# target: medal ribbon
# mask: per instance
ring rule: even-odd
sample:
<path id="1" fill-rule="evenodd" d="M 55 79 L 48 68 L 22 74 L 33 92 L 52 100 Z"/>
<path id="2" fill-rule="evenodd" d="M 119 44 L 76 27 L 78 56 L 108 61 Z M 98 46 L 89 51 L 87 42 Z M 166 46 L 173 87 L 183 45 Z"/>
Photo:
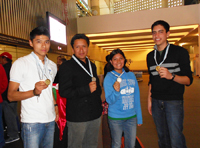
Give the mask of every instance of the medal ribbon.
<path id="1" fill-rule="evenodd" d="M 119 78 L 122 76 L 125 71 L 124 71 L 119 75 L 121 76 L 119 76 L 113 72 L 111 71 L 112 74 Z"/>
<path id="2" fill-rule="evenodd" d="M 42 69 L 39 63 L 39 61 L 34 52 L 31 52 L 31 53 L 36 60 L 36 64 L 38 72 L 38 73 L 40 80 L 43 80 L 44 76 L 48 79 L 47 76 L 48 72 L 46 71 L 48 71 L 47 64 L 47 59 L 45 56 L 44 63 L 44 69 Z M 40 74 L 40 73 L 40 69 L 42 72 L 42 78 Z"/>
<path id="3" fill-rule="evenodd" d="M 73 54 L 72 57 L 77 63 L 89 76 L 93 77 L 92 66 L 91 68 L 91 63 L 87 56 L 85 57 L 89 60 L 88 61 L 89 66 L 90 74 L 85 68 L 78 60 Z"/>
<path id="4" fill-rule="evenodd" d="M 163 65 L 162 64 L 165 60 L 167 56 L 170 45 L 169 43 L 167 46 L 167 47 L 163 60 L 160 64 L 157 63 L 156 56 L 156 48 L 154 51 L 154 59 L 157 66 Z"/>

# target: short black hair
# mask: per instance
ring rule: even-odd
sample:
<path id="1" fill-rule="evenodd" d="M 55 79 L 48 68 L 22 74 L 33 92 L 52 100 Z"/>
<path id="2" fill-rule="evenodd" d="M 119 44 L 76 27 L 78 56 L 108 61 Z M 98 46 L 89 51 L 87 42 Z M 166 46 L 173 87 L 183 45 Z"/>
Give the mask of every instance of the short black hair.
<path id="1" fill-rule="evenodd" d="M 170 26 L 167 22 L 162 20 L 157 20 L 159 21 L 154 22 L 151 27 L 152 32 L 153 32 L 153 28 L 158 25 L 162 25 L 165 29 L 167 33 L 168 32 L 170 28 Z"/>
<path id="2" fill-rule="evenodd" d="M 107 68 L 108 72 L 114 70 L 114 68 L 110 61 L 111 59 L 112 61 L 112 59 L 115 55 L 119 53 L 120 54 L 124 57 L 125 60 L 124 65 L 123 67 L 126 72 L 129 72 L 129 70 L 127 66 L 126 65 L 127 60 L 123 52 L 123 51 L 118 48 L 114 50 L 110 53 L 110 55 L 109 59 L 110 59 L 108 63 L 108 67 Z"/>
<path id="3" fill-rule="evenodd" d="M 50 40 L 50 35 L 49 31 L 46 27 L 42 26 L 41 26 L 34 28 L 30 33 L 30 40 L 33 41 L 33 38 L 34 40 L 35 36 L 40 35 L 44 35 L 48 37 L 49 37 Z"/>
<path id="4" fill-rule="evenodd" d="M 71 41 L 71 45 L 72 49 L 73 47 L 75 40 L 79 39 L 83 39 L 87 42 L 88 48 L 89 46 L 90 42 L 88 37 L 84 34 L 76 34 L 72 37 Z"/>

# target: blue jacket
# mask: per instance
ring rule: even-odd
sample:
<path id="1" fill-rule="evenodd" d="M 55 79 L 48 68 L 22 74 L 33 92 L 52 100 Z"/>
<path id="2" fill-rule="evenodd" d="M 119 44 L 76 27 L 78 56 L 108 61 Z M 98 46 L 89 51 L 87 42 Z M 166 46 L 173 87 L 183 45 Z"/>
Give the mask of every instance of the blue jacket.
<path id="1" fill-rule="evenodd" d="M 120 92 L 115 91 L 113 85 L 116 81 L 117 80 L 117 76 L 116 76 L 110 72 L 108 72 L 104 80 L 104 88 L 106 100 L 109 105 L 108 110 L 108 116 L 114 118 L 127 118 L 131 117 L 135 115 L 137 116 L 137 122 L 138 124 L 142 124 L 142 115 L 140 101 L 140 95 L 138 83 L 136 78 L 133 72 L 124 72 L 122 76 L 121 75 L 122 81 L 120 84 Z M 120 74 L 113 70 L 112 72 L 119 76 Z"/>

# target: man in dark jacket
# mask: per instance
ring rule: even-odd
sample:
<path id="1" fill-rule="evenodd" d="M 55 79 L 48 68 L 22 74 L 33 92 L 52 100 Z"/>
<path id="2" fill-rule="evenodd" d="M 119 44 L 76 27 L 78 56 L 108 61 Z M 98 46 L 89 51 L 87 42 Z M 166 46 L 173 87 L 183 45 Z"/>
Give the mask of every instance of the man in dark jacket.
<path id="1" fill-rule="evenodd" d="M 9 138 L 5 140 L 5 143 L 10 143 L 19 140 L 18 130 L 18 126 L 17 122 L 18 118 L 17 111 L 17 102 L 12 102 L 8 101 L 7 95 L 8 89 L 8 87 L 5 92 L 2 94 L 3 102 L 3 112 L 5 120 L 5 122 L 7 126 L 7 136 L 8 134 Z M 10 71 L 12 64 L 12 55 L 10 53 L 6 52 L 5 52 L 0 55 L 0 62 L 3 66 L 6 72 L 7 78 L 9 82 L 10 79 Z"/>
<path id="2" fill-rule="evenodd" d="M 89 45 L 89 38 L 83 34 L 76 34 L 71 41 L 71 45 L 73 49 L 74 54 L 70 60 L 65 62 L 60 66 L 59 71 L 59 87 L 60 97 L 67 98 L 66 113 L 67 122 L 68 130 L 68 148 L 96 148 L 98 144 L 98 136 L 101 119 L 100 118 L 102 112 L 101 99 L 100 97 L 101 93 L 101 88 L 99 84 L 99 80 L 97 76 L 96 70 L 96 66 L 87 58 L 88 49 Z"/>

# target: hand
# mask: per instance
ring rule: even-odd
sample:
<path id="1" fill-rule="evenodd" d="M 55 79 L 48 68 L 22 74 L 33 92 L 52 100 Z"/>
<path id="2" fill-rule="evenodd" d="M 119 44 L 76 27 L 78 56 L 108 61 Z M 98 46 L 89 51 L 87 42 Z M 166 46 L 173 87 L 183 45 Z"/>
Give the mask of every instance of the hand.
<path id="1" fill-rule="evenodd" d="M 93 81 L 89 83 L 90 92 L 92 93 L 96 90 L 97 86 L 95 81 Z"/>
<path id="2" fill-rule="evenodd" d="M 172 75 L 168 70 L 167 68 L 163 67 L 161 67 L 158 72 L 161 78 L 165 78 L 169 80 L 171 80 L 173 76 Z"/>
<path id="3" fill-rule="evenodd" d="M 55 113 L 56 115 L 55 122 L 57 122 L 59 118 L 59 115 L 58 106 L 55 106 Z"/>
<path id="4" fill-rule="evenodd" d="M 138 126 L 141 126 L 143 124 L 138 124 Z"/>
<path id="5" fill-rule="evenodd" d="M 47 85 L 46 84 L 44 81 L 40 81 L 36 83 L 35 84 L 35 88 L 34 93 L 38 95 L 42 93 L 42 90 L 47 88 L 49 86 Z"/>
<path id="6" fill-rule="evenodd" d="M 117 81 L 116 81 L 113 86 L 116 91 L 119 92 L 120 90 L 120 83 Z"/>
<path id="7" fill-rule="evenodd" d="M 152 99 L 150 98 L 148 98 L 148 111 L 151 116 L 152 114 Z"/>

